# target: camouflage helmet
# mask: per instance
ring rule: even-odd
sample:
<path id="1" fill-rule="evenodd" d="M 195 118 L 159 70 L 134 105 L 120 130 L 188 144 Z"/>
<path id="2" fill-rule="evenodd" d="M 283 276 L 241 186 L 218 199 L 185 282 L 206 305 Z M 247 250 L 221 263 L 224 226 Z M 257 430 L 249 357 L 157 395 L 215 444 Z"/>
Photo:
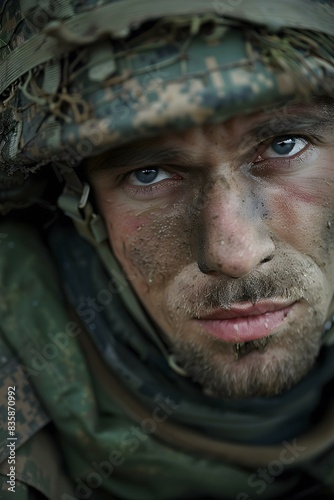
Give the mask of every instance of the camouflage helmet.
<path id="1" fill-rule="evenodd" d="M 324 96 L 333 95 L 334 59 L 334 6 L 331 0 L 181 0 L 5 0 L 0 8 L 1 31 L 0 64 L 0 135 L 0 214 L 16 206 L 28 203 L 34 176 L 26 176 L 37 171 L 44 165 L 53 165 L 67 182 L 59 203 L 60 207 L 74 219 L 80 232 L 95 245 L 108 270 L 118 281 L 125 282 L 109 247 L 102 221 L 89 202 L 89 185 L 83 184 L 74 171 L 84 158 L 93 156 L 130 141 L 209 123 L 223 122 L 233 116 L 280 106 L 293 99 L 306 100 L 315 95 Z M 140 323 L 159 341 L 129 288 L 124 286 L 123 299 Z"/>
<path id="2" fill-rule="evenodd" d="M 223 121 L 234 115 L 252 112 L 296 97 L 305 98 L 311 94 L 328 94 L 333 92 L 334 58 L 334 7 L 331 0 L 214 0 L 164 1 L 160 0 L 7 0 L 2 3 L 0 14 L 1 24 L 0 74 L 1 122 L 0 173 L 32 172 L 47 163 L 58 162 L 75 165 L 85 158 L 139 137 L 146 137 L 192 126 Z"/>

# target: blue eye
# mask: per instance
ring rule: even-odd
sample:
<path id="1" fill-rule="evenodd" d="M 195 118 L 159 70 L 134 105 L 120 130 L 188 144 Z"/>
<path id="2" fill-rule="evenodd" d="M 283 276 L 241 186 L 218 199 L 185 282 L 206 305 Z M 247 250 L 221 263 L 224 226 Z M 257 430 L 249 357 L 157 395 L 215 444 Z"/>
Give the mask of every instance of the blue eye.
<path id="1" fill-rule="evenodd" d="M 138 186 L 146 186 L 151 185 L 172 177 L 173 175 L 160 168 L 145 168 L 143 169 L 138 169 L 134 171 L 130 174 L 129 179 L 130 184 Z"/>
<path id="2" fill-rule="evenodd" d="M 266 150 L 264 155 L 260 155 L 264 158 L 267 157 L 271 158 L 284 157 L 288 157 L 296 155 L 300 152 L 307 146 L 308 142 L 306 139 L 300 137 L 292 136 L 282 136 L 274 139 Z"/>
<path id="3" fill-rule="evenodd" d="M 273 151 L 280 155 L 286 155 L 292 152 L 296 144 L 296 140 L 293 138 L 279 138 L 272 142 L 271 146 Z"/>
<path id="4" fill-rule="evenodd" d="M 149 184 L 155 181 L 158 175 L 158 169 L 144 169 L 142 170 L 138 170 L 133 173 L 134 176 L 140 183 Z"/>

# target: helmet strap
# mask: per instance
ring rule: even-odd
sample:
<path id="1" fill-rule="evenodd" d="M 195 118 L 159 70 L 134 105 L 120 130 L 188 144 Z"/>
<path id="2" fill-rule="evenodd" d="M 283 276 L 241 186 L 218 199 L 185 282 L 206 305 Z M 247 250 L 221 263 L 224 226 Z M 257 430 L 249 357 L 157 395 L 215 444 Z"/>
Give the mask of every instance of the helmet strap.
<path id="1" fill-rule="evenodd" d="M 188 376 L 186 372 L 176 363 L 174 355 L 168 352 L 167 347 L 160 337 L 155 327 L 138 300 L 134 291 L 114 255 L 109 242 L 107 230 L 103 219 L 101 215 L 97 214 L 90 199 L 91 187 L 87 182 L 83 182 L 74 171 L 67 168 L 61 172 L 65 180 L 65 187 L 57 202 L 61 210 L 72 219 L 75 226 L 79 234 L 91 244 L 96 250 L 108 273 L 118 287 L 118 291 L 123 302 L 139 325 L 148 333 L 166 359 L 170 367 L 177 373 L 182 376 Z"/>

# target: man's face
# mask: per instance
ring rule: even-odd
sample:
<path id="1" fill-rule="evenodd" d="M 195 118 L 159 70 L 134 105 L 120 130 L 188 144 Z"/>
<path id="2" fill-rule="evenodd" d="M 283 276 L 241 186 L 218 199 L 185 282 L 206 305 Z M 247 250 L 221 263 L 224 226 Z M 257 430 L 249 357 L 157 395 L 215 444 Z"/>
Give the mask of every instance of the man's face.
<path id="1" fill-rule="evenodd" d="M 333 191 L 334 171 L 334 109 L 330 103 L 313 105 L 292 105 L 281 110 L 234 118 L 225 123 L 196 128 L 134 143 L 110 152 L 90 161 L 90 175 L 100 209 L 105 219 L 113 249 L 141 302 L 159 328 L 179 364 L 211 395 L 243 398 L 275 395 L 299 381 L 311 368 L 319 352 L 324 323 L 332 311 L 334 283 L 334 201 Z"/>

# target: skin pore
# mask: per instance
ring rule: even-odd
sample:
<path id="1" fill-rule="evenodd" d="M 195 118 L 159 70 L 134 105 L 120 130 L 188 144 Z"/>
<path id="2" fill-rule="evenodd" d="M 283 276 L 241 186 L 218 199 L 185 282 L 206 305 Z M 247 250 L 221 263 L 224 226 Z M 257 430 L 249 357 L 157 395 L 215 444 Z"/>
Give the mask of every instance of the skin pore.
<path id="1" fill-rule="evenodd" d="M 100 211 L 105 219 L 112 248 L 143 305 L 153 319 L 181 367 L 211 395 L 238 398 L 275 395 L 295 384 L 307 374 L 316 361 L 322 342 L 323 325 L 333 312 L 334 270 L 334 199 L 333 194 L 334 172 L 334 110 L 332 102 L 319 101 L 311 104 L 293 104 L 280 110 L 236 117 L 222 124 L 203 126 L 133 143 L 88 160 L 88 173 Z M 224 333 L 224 323 L 207 319 L 210 315 L 263 303 L 285 310 L 280 322 L 264 336 L 245 341 L 238 328 L 232 338 Z M 211 325 L 218 325 L 219 335 L 213 334 Z"/>

